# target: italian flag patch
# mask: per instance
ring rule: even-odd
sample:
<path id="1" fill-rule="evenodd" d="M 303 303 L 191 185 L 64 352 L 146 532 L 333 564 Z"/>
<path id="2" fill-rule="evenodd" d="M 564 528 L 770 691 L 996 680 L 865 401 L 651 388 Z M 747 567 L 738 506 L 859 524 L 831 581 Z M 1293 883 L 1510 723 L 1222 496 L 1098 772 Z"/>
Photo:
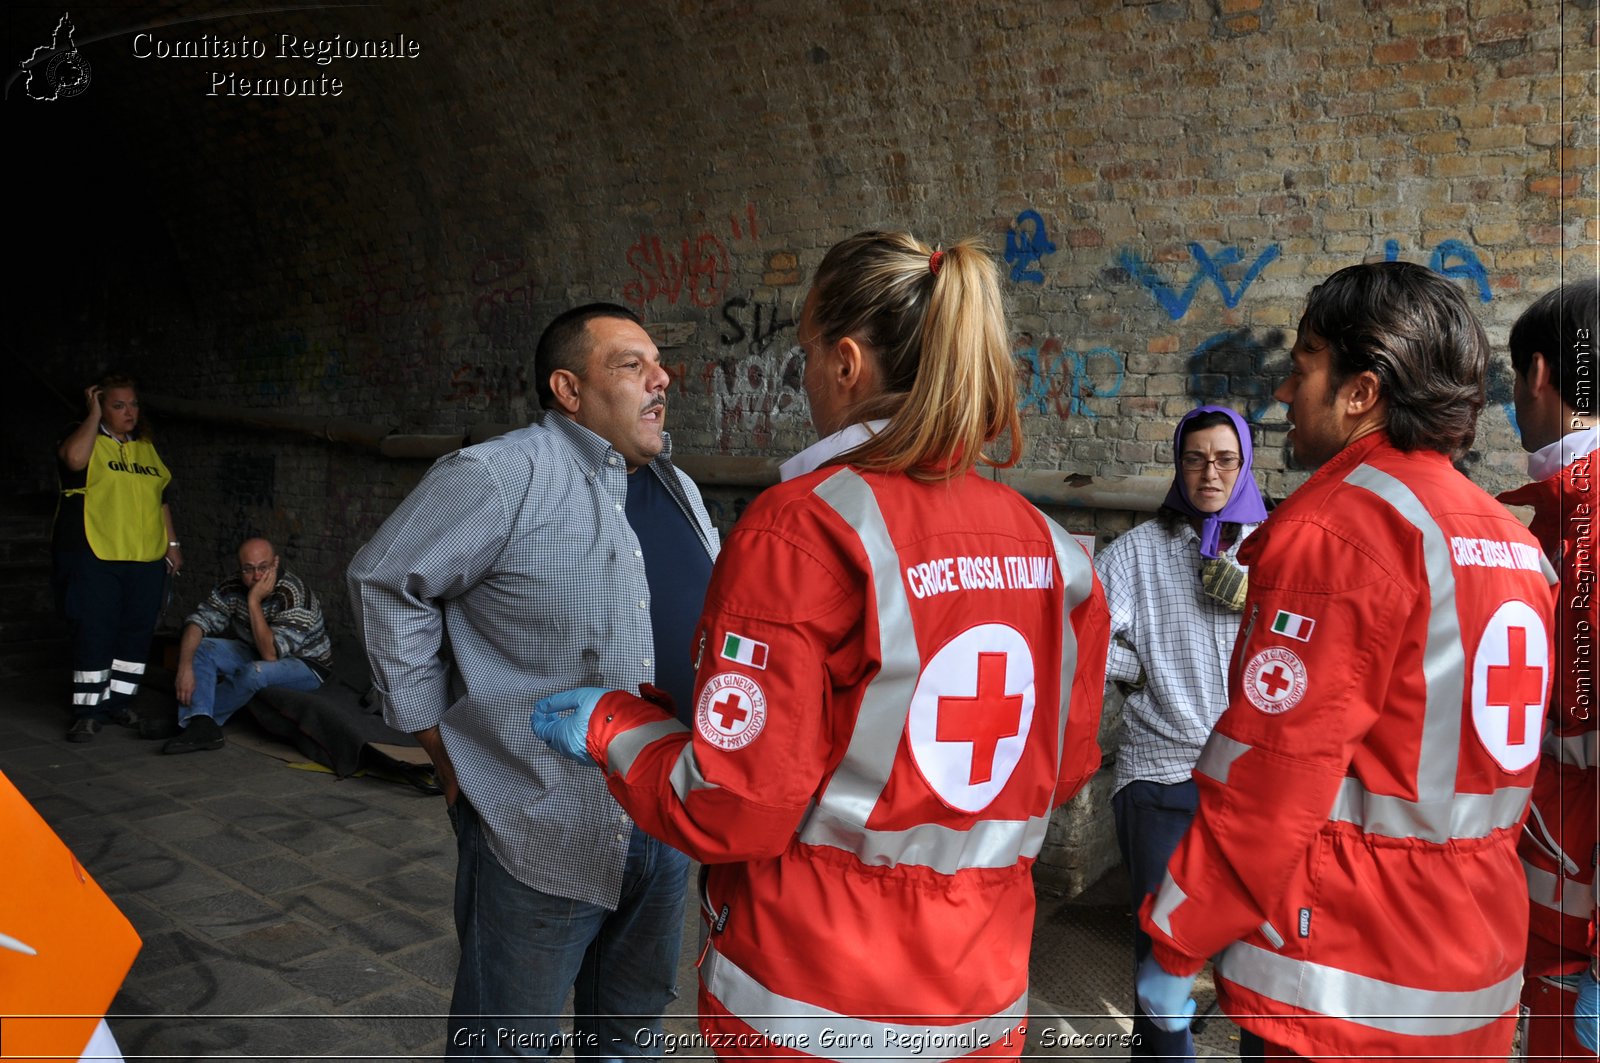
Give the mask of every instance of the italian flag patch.
<path id="1" fill-rule="evenodd" d="M 769 648 L 767 644 L 742 636 L 730 633 L 726 635 L 721 654 L 723 658 L 761 670 L 765 670 Z"/>
<path id="2" fill-rule="evenodd" d="M 1308 642 L 1316 623 L 1314 619 L 1284 610 L 1279 610 L 1271 626 L 1272 632 L 1303 642 Z"/>

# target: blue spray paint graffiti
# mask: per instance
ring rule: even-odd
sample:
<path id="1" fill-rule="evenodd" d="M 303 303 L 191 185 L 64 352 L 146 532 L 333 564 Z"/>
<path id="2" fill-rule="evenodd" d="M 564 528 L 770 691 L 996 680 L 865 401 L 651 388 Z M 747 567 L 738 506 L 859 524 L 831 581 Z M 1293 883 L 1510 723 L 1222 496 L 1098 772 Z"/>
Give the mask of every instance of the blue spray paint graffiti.
<path id="1" fill-rule="evenodd" d="M 1285 335 L 1281 330 L 1271 329 L 1258 338 L 1247 328 L 1217 332 L 1198 344 L 1187 360 L 1187 388 L 1189 396 L 1201 402 L 1245 400 L 1244 414 L 1249 422 L 1260 422 L 1276 403 L 1272 393 L 1283 374 L 1283 367 L 1273 362 L 1273 354 L 1283 346 Z"/>
<path id="2" fill-rule="evenodd" d="M 1198 268 L 1181 293 L 1174 292 L 1147 262 L 1131 249 L 1124 249 L 1119 255 L 1118 264 L 1134 279 L 1145 286 L 1173 321 L 1183 317 L 1203 283 L 1209 279 L 1218 290 L 1225 306 L 1231 309 L 1237 306 L 1248 288 L 1268 265 L 1279 257 L 1282 248 L 1276 244 L 1270 245 L 1254 259 L 1236 286 L 1230 286 L 1222 274 L 1222 268 L 1242 262 L 1242 253 L 1233 246 L 1223 247 L 1214 258 L 1199 243 L 1189 243 L 1188 249 Z"/>
<path id="3" fill-rule="evenodd" d="M 1098 347 L 1085 351 L 1065 351 L 1059 337 L 1049 337 L 1041 344 L 1036 344 L 1030 334 L 1023 334 L 1016 342 L 1014 353 L 1025 369 L 1024 387 L 1018 403 L 1019 412 L 1027 412 L 1030 408 L 1047 417 L 1053 407 L 1059 417 L 1079 415 L 1095 418 L 1096 414 L 1086 401 L 1091 398 L 1115 397 L 1120 393 L 1126 373 L 1123 357 L 1111 348 Z"/>
<path id="4" fill-rule="evenodd" d="M 1005 259 L 1011 266 L 1011 279 L 1016 282 L 1029 282 L 1042 285 L 1044 278 L 1043 272 L 1036 268 L 1043 256 L 1056 252 L 1056 245 L 1049 239 L 1044 220 L 1036 210 L 1028 209 L 1018 214 L 1006 238 Z"/>
<path id="5" fill-rule="evenodd" d="M 1465 277 L 1471 279 L 1477 287 L 1480 302 L 1490 302 L 1493 298 L 1487 273 L 1473 249 L 1463 242 L 1455 239 L 1446 239 L 1435 248 L 1430 259 L 1430 269 L 1447 277 Z M 1385 242 L 1385 261 L 1393 262 L 1399 260 L 1399 241 L 1391 239 Z M 1455 264 L 1448 264 L 1451 259 L 1460 260 Z"/>
<path id="6" fill-rule="evenodd" d="M 1514 399 L 1514 388 L 1515 370 L 1508 361 L 1491 358 L 1488 365 L 1487 400 L 1503 409 L 1513 431 L 1520 437 L 1521 432 L 1516 415 Z"/>

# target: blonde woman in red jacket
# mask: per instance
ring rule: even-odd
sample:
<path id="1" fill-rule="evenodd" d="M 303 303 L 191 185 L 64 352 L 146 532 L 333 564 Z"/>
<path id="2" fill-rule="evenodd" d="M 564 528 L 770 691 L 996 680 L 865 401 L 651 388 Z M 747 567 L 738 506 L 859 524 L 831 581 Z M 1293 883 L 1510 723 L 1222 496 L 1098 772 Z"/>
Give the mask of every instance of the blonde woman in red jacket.
<path id="1" fill-rule="evenodd" d="M 1014 463 L 1020 442 L 1013 363 L 993 259 L 972 241 L 936 251 L 904 233 L 864 232 L 832 248 L 822 262 L 798 324 L 813 419 L 823 440 L 787 465 L 787 481 L 763 493 L 738 522 L 717 564 L 698 631 L 695 726 L 686 727 L 653 702 L 622 692 L 572 691 L 541 703 L 534 727 L 559 750 L 599 764 L 615 797 L 641 826 L 707 864 L 702 899 L 707 928 L 700 967 L 701 1031 L 717 1056 L 1018 1056 L 1024 1043 L 1034 897 L 1030 871 L 1054 810 L 1093 774 L 1109 623 L 1103 596 L 1082 548 L 1016 493 L 976 473 L 976 465 Z"/>

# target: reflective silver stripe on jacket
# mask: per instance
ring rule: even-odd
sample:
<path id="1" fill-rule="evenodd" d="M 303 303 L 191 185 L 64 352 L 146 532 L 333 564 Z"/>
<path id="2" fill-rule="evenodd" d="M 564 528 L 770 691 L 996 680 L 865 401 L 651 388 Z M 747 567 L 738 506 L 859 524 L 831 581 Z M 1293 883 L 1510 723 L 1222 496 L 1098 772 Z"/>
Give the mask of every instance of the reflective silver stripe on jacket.
<path id="1" fill-rule="evenodd" d="M 1064 596 L 1062 619 L 1062 646 L 1060 688 L 1061 709 L 1059 715 L 1056 749 L 1059 780 L 1059 765 L 1066 755 L 1065 738 L 1078 663 L 1078 648 L 1072 622 L 1072 612 L 1091 596 L 1094 584 L 1094 569 L 1088 555 L 1072 536 L 1048 517 L 1043 517 L 1051 534 Z"/>
<path id="2" fill-rule="evenodd" d="M 1172 877 L 1170 870 L 1164 873 L 1163 880 L 1158 888 L 1150 913 L 1151 922 L 1164 932 L 1169 938 L 1174 936 L 1170 921 L 1171 914 L 1189 898 Z"/>
<path id="3" fill-rule="evenodd" d="M 880 798 L 889 776 L 921 668 L 910 611 L 899 575 L 898 557 L 879 506 L 869 487 L 855 471 L 843 468 L 814 488 L 817 496 L 835 510 L 859 538 L 872 569 L 882 666 L 864 690 L 857 722 L 842 761 L 826 787 L 812 816 L 801 827 L 800 840 L 807 843 L 839 846 L 835 825 L 860 832 Z"/>
<path id="4" fill-rule="evenodd" d="M 1023 820 L 981 820 L 963 831 L 931 823 L 901 831 L 872 831 L 865 826 L 889 779 L 922 666 L 910 609 L 899 568 L 899 558 L 878 503 L 867 483 L 852 470 L 844 467 L 813 489 L 858 536 L 872 569 L 874 602 L 879 630 L 880 669 L 864 689 L 856 724 L 843 759 L 799 829 L 799 842 L 827 846 L 851 852 L 865 864 L 884 866 L 913 864 L 949 874 L 971 867 L 1008 867 L 1040 850 L 1049 824 L 1048 813 Z M 1092 571 L 1087 562 L 1068 568 L 1063 564 L 1061 540 L 1052 529 L 1068 610 L 1087 597 L 1092 587 Z M 1076 645 L 1069 618 L 1063 615 L 1064 652 L 1061 729 L 1065 727 L 1065 705 L 1076 664 Z M 1056 764 L 1060 764 L 1061 736 L 1058 732 Z"/>
<path id="5" fill-rule="evenodd" d="M 697 791 L 720 789 L 720 787 L 707 781 L 699 769 L 698 761 L 694 754 L 694 743 L 690 741 L 682 746 L 678 757 L 669 775 L 669 782 L 673 791 L 681 801 L 687 802 L 690 794 Z"/>
<path id="6" fill-rule="evenodd" d="M 1420 1036 L 1441 1036 L 1471 1032 L 1499 1020 L 1517 1007 L 1522 983 L 1520 968 L 1498 983 L 1479 990 L 1461 991 L 1428 990 L 1381 980 L 1306 961 L 1290 958 L 1240 941 L 1227 949 L 1217 967 L 1220 976 L 1246 989 L 1297 1008 L 1386 1032 Z"/>
<path id="7" fill-rule="evenodd" d="M 1527 881 L 1530 900 L 1533 904 L 1558 911 L 1566 916 L 1588 919 L 1594 916 L 1596 904 L 1591 885 L 1561 877 L 1523 861 L 1523 867 Z"/>
<path id="8" fill-rule="evenodd" d="M 984 1045 L 998 1044 L 1027 1017 L 1027 991 L 999 1014 L 980 1017 L 953 1017 L 949 1025 L 917 1025 L 858 1018 L 833 1012 L 807 1002 L 773 993 L 718 951 L 713 944 L 708 946 L 700 975 L 707 991 L 735 1016 L 784 1046 L 793 1047 L 805 1036 L 808 1048 L 794 1050 L 827 1058 L 913 1058 L 932 1061 L 961 1059 Z M 819 1031 L 825 1027 L 831 1029 L 841 1044 L 862 1046 L 841 1054 L 838 1048 L 819 1045 Z"/>
<path id="9" fill-rule="evenodd" d="M 1546 734 L 1541 750 L 1562 764 L 1580 768 L 1591 768 L 1600 763 L 1600 732 L 1590 731 L 1582 734 L 1563 737 L 1553 733 Z"/>
<path id="10" fill-rule="evenodd" d="M 1465 675 L 1467 668 L 1456 606 L 1455 577 L 1450 553 L 1443 531 L 1408 486 L 1389 474 L 1365 464 L 1352 471 L 1345 482 L 1375 493 L 1421 534 L 1426 575 L 1431 594 L 1430 614 L 1423 660 L 1426 704 L 1417 775 L 1418 805 L 1431 810 L 1454 796 L 1459 754 Z M 1448 825 L 1431 822 L 1428 814 L 1419 809 L 1417 821 L 1429 823 L 1433 832 L 1449 838 Z"/>
<path id="11" fill-rule="evenodd" d="M 674 733 L 687 733 L 687 728 L 675 718 L 642 724 L 618 733 L 607 745 L 605 752 L 607 769 L 612 773 L 624 777 L 628 775 L 637 756 L 651 743 Z"/>
<path id="12" fill-rule="evenodd" d="M 1214 730 L 1209 737 L 1195 766 L 1195 772 L 1209 777 L 1222 784 L 1227 785 L 1232 764 L 1252 747 L 1248 745 Z"/>
<path id="13" fill-rule="evenodd" d="M 1425 802 L 1369 793 L 1357 779 L 1346 778 L 1342 782 L 1328 817 L 1332 821 L 1347 822 L 1359 827 L 1363 833 L 1394 838 L 1416 838 L 1442 845 L 1452 839 L 1483 838 L 1497 830 L 1516 828 L 1531 797 L 1531 787 L 1505 787 L 1488 794 L 1454 794 L 1442 800 Z"/>
<path id="14" fill-rule="evenodd" d="M 800 840 L 808 844 L 831 846 L 851 852 L 864 864 L 883 866 L 911 865 L 924 866 L 943 874 L 953 874 L 965 868 L 1002 868 L 1014 866 L 1021 855 L 1035 856 L 1041 848 L 1049 826 L 1049 815 L 1037 816 L 1024 820 L 991 820 L 977 823 L 965 831 L 938 824 L 925 824 L 899 831 L 868 830 L 843 820 L 818 806 L 811 811 L 800 831 Z"/>

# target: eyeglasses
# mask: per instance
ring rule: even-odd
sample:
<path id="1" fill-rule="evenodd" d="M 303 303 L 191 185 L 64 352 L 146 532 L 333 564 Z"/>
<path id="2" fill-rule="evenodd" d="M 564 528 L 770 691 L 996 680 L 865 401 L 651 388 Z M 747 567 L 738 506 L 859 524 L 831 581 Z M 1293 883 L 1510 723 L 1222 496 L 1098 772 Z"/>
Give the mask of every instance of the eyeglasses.
<path id="1" fill-rule="evenodd" d="M 276 566 L 276 560 L 259 563 L 255 565 L 241 564 L 239 571 L 240 575 L 246 577 L 254 574 L 265 575 L 273 571 Z"/>
<path id="2" fill-rule="evenodd" d="M 1239 469 L 1242 464 L 1242 456 L 1236 453 L 1226 452 L 1211 458 L 1199 453 L 1190 452 L 1182 455 L 1180 460 L 1182 468 L 1188 471 L 1201 471 L 1214 464 L 1219 471 L 1227 472 Z"/>

